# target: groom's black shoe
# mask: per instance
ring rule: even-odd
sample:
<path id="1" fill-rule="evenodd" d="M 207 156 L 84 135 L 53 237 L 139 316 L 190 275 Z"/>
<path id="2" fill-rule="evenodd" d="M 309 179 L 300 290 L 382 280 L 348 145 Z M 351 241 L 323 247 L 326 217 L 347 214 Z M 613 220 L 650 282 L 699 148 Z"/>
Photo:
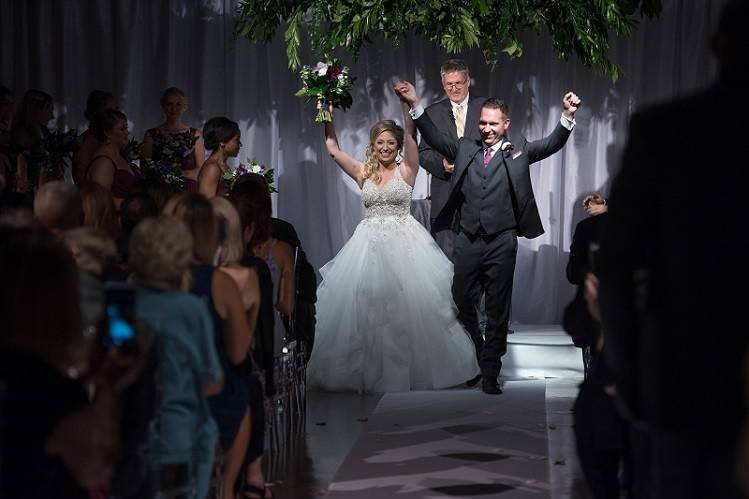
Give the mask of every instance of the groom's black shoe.
<path id="1" fill-rule="evenodd" d="M 494 395 L 503 393 L 501 387 L 497 381 L 496 377 L 484 377 L 482 384 L 482 391 L 487 394 L 492 394 Z"/>
<path id="2" fill-rule="evenodd" d="M 468 387 L 474 387 L 481 380 L 482 376 L 480 373 L 474 377 L 465 382 Z"/>

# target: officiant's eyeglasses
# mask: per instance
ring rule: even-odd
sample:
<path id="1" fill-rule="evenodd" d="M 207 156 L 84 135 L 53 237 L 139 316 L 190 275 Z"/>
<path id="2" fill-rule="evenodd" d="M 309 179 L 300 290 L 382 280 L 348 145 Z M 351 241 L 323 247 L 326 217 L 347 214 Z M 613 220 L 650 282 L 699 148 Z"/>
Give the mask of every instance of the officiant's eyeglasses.
<path id="1" fill-rule="evenodd" d="M 467 82 L 465 81 L 461 83 L 446 83 L 445 82 L 444 87 L 452 90 L 460 90 L 464 88 L 466 86 Z"/>

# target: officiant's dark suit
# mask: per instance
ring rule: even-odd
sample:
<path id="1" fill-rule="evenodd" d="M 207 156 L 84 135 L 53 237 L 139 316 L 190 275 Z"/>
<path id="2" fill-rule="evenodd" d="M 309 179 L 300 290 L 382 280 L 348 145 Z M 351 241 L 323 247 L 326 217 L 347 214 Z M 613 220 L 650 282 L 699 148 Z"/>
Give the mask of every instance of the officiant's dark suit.
<path id="1" fill-rule="evenodd" d="M 434 225 L 436 217 L 444 207 L 449 197 L 452 173 L 446 172 L 443 166 L 444 156 L 437 151 L 426 141 L 422 139 L 419 145 L 419 161 L 421 166 L 432 175 L 430 189 L 430 212 L 431 232 L 436 241 L 448 258 L 452 261 L 455 234 L 449 227 L 436 230 Z M 427 107 L 425 111 L 439 130 L 446 134 L 453 140 L 458 140 L 455 117 L 453 111 L 453 104 L 448 97 Z M 477 124 L 479 120 L 480 109 L 486 98 L 469 94 L 465 119 L 464 137 L 478 141 L 481 137 Z"/>
<path id="2" fill-rule="evenodd" d="M 534 198 L 528 166 L 549 156 L 563 147 L 571 131 L 560 123 L 547 138 L 530 142 L 520 135 L 506 134 L 493 144 L 493 155 L 485 167 L 486 140 L 465 137 L 458 140 L 440 131 L 429 115 L 417 107 L 411 111 L 423 139 L 456 165 L 451 177 L 447 202 L 435 219 L 435 230 L 450 227 L 457 233 L 455 241 L 453 295 L 459 310 L 458 317 L 474 341 L 484 382 L 483 389 L 488 393 L 501 393 L 495 382 L 501 368 L 501 358 L 506 351 L 509 312 L 517 247 L 517 237 L 535 238 L 544 232 Z M 481 336 L 478 323 L 477 310 L 482 291 L 485 295 L 487 322 L 484 340 Z M 493 106 L 502 106 L 502 117 L 507 117 L 506 104 L 496 99 L 490 99 L 483 105 L 479 126 L 484 127 L 484 113 Z M 512 145 L 512 149 L 502 150 L 502 144 L 508 142 Z"/>

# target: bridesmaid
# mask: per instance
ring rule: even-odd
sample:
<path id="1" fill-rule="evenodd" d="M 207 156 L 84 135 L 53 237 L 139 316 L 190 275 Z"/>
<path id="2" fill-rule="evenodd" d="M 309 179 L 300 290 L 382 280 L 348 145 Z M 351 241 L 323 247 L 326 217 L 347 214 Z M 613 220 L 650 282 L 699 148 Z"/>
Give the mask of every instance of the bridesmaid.
<path id="1" fill-rule="evenodd" d="M 203 134 L 206 149 L 213 151 L 202 167 L 198 180 L 198 192 L 209 199 L 217 196 L 222 197 L 228 192 L 229 183 L 221 177 L 232 170 L 227 163 L 228 158 L 237 156 L 242 146 L 240 139 L 241 134 L 237 123 L 225 117 L 216 117 L 207 121 L 203 129 Z"/>
<path id="2" fill-rule="evenodd" d="M 72 163 L 72 175 L 75 183 L 83 182 L 85 174 L 94 152 L 101 145 L 94 135 L 92 131 L 93 122 L 96 115 L 103 111 L 111 109 L 118 110 L 119 108 L 117 100 L 111 92 L 99 90 L 93 90 L 88 96 L 86 103 L 86 108 L 84 114 L 89 123 L 88 129 L 82 133 L 79 139 L 80 146 L 73 156 Z"/>
<path id="3" fill-rule="evenodd" d="M 188 107 L 186 97 L 183 91 L 175 87 L 170 87 L 165 90 L 161 98 L 160 103 L 165 116 L 165 121 L 157 127 L 147 130 L 144 137 L 142 148 L 142 156 L 146 159 L 152 159 L 156 161 L 169 158 L 165 151 L 170 146 L 179 148 L 181 144 L 188 143 L 190 138 L 194 139 L 194 145 L 191 151 L 184 151 L 181 166 L 185 180 L 185 190 L 189 192 L 197 192 L 198 180 L 201 168 L 205 160 L 205 149 L 203 139 L 199 130 L 191 127 L 182 122 L 182 117 Z"/>
<path id="4" fill-rule="evenodd" d="M 100 113 L 94 118 L 93 133 L 99 142 L 99 146 L 92 155 L 93 157 L 86 173 L 86 178 L 100 185 L 111 192 L 115 205 L 118 210 L 124 199 L 128 197 L 131 188 L 141 177 L 138 173 L 121 154 L 121 150 L 129 141 L 127 117 L 122 112 L 115 110 L 108 110 Z"/>
<path id="5" fill-rule="evenodd" d="M 47 127 L 48 123 L 53 117 L 53 100 L 52 96 L 40 90 L 30 89 L 24 95 L 17 113 L 13 120 L 10 132 L 10 152 L 9 156 L 11 164 L 15 164 L 16 173 L 13 183 L 16 192 L 34 192 L 40 183 L 44 183 L 43 174 L 39 171 L 39 178 L 31 178 L 29 160 L 35 147 L 39 146 L 50 133 Z"/>

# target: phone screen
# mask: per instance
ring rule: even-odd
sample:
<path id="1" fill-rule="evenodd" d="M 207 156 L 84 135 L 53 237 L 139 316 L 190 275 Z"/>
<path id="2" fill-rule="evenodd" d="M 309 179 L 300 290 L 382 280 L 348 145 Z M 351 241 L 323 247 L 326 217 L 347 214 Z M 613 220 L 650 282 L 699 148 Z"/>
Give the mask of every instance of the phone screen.
<path id="1" fill-rule="evenodd" d="M 133 325 L 134 311 L 134 289 L 124 286 L 108 286 L 105 291 L 105 331 L 104 340 L 106 344 L 119 347 L 123 347 L 135 340 L 135 330 Z"/>

